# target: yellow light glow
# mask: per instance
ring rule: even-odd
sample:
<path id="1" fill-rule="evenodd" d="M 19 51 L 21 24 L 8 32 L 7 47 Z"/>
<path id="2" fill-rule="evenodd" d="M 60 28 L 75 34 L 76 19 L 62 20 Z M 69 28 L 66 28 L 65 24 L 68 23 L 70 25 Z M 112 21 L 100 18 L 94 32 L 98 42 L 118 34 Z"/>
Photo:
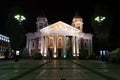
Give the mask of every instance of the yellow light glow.
<path id="1" fill-rule="evenodd" d="M 58 55 L 54 54 L 53 57 L 56 58 L 57 56 Z"/>
<path id="2" fill-rule="evenodd" d="M 46 55 L 48 54 L 44 54 L 44 57 L 48 56 Z"/>
<path id="3" fill-rule="evenodd" d="M 74 57 L 77 55 L 73 54 Z"/>
<path id="4" fill-rule="evenodd" d="M 41 51 L 41 55 L 43 53 L 42 49 Z"/>

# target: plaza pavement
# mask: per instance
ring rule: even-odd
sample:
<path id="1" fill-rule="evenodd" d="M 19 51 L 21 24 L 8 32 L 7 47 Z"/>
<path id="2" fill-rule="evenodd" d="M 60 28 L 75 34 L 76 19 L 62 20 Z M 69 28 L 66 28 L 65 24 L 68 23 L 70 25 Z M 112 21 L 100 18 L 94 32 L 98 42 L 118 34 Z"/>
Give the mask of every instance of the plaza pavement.
<path id="1" fill-rule="evenodd" d="M 18 62 L 14 62 L 14 60 L 9 60 L 3 61 L 5 60 L 0 61 L 0 80 L 120 80 L 120 64 L 112 64 L 103 62 L 96 60 L 30 60 L 25 59 L 23 60 L 19 60 Z"/>

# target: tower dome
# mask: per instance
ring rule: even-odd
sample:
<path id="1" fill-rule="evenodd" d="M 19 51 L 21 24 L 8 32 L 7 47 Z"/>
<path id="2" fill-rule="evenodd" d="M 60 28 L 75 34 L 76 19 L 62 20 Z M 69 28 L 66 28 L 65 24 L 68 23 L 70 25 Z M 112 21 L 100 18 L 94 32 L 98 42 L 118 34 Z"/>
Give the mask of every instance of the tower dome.
<path id="1" fill-rule="evenodd" d="M 83 32 L 83 21 L 82 17 L 77 13 L 79 12 L 76 12 L 73 18 L 72 22 L 72 26 L 78 29 L 80 29 L 81 32 Z"/>
<path id="2" fill-rule="evenodd" d="M 48 22 L 47 17 L 46 17 L 44 12 L 42 12 L 44 11 L 40 12 L 40 14 L 37 18 L 37 23 L 36 21 L 37 27 L 37 31 L 41 31 L 39 30 L 45 27 L 48 26 Z"/>

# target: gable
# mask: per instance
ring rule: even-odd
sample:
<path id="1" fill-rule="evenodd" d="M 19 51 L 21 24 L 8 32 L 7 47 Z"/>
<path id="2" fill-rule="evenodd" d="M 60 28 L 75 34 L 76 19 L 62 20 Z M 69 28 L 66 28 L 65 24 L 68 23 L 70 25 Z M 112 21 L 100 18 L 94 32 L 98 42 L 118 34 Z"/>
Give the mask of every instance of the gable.
<path id="1" fill-rule="evenodd" d="M 43 34 L 50 35 L 51 34 L 52 35 L 53 34 L 58 35 L 56 34 L 61 35 L 76 35 L 81 31 L 79 29 L 72 27 L 72 26 L 61 21 L 59 21 L 46 27 L 40 30 L 40 32 L 45 33 Z"/>

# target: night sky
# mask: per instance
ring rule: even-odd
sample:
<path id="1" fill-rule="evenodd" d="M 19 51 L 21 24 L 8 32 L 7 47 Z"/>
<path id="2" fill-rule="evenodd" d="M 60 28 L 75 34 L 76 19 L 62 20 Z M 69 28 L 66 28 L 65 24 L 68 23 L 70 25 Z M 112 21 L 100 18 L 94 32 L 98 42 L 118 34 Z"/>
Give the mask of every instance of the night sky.
<path id="1" fill-rule="evenodd" d="M 66 23 L 71 24 L 72 20 L 73 17 L 76 11 L 78 11 L 78 12 L 83 19 L 84 21 L 84 25 L 87 32 L 91 31 L 90 22 L 90 18 L 94 12 L 94 8 L 97 2 L 96 1 L 92 1 L 92 2 L 88 0 L 79 1 L 75 0 L 74 1 L 70 0 L 69 1 L 59 0 L 61 1 L 57 0 L 52 1 L 46 0 L 4 0 L 4 3 L 3 0 L 0 4 L 0 33 L 4 33 L 4 29 L 6 22 L 6 21 L 8 17 L 9 11 L 11 8 L 18 7 L 22 8 L 23 12 L 23 13 L 26 17 L 26 21 L 24 21 L 24 22 L 27 32 L 31 32 L 35 31 L 36 23 L 36 18 L 42 14 L 40 13 L 44 11 L 45 14 L 48 20 L 49 24 L 51 24 L 60 20 L 66 22 Z M 88 31 L 87 29 L 88 27 Z"/>
<path id="2" fill-rule="evenodd" d="M 120 19 L 119 10 L 119 5 L 116 4 L 118 3 L 111 0 L 96 0 L 65 0 L 46 0 L 4 0 L 4 3 L 3 0 L 0 4 L 0 33 L 4 34 L 5 32 L 4 28 L 6 23 L 7 17 L 8 19 L 8 14 L 10 9 L 15 7 L 17 6 L 22 8 L 23 12 L 23 13 L 26 17 L 26 21 L 24 21 L 24 26 L 26 30 L 26 32 L 34 32 L 36 28 L 36 21 L 37 17 L 41 15 L 41 12 L 45 11 L 44 12 L 48 20 L 48 23 L 51 24 L 56 22 L 60 20 L 65 22 L 69 24 L 71 24 L 73 18 L 76 11 L 78 11 L 79 15 L 83 18 L 84 25 L 84 32 L 86 32 L 93 33 L 93 32 L 90 21 L 91 17 L 94 15 L 94 11 L 96 4 L 101 2 L 102 3 L 106 4 L 106 6 L 112 10 L 113 21 L 113 25 L 111 33 L 112 33 L 112 37 L 117 39 L 120 40 L 119 35 L 120 35 L 119 26 L 119 17 Z"/>

